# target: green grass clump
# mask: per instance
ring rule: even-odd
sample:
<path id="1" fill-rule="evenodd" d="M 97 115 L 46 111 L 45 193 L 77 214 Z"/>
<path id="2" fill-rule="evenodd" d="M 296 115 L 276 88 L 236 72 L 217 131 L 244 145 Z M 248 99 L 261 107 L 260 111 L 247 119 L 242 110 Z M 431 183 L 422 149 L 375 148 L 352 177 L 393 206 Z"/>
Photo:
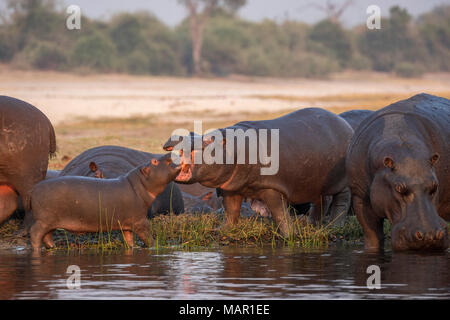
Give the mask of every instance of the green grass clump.
<path id="1" fill-rule="evenodd" d="M 363 241 L 362 229 L 354 216 L 347 217 L 346 221 L 343 226 L 324 225 L 319 227 L 309 224 L 303 216 L 292 217 L 292 231 L 288 237 L 281 236 L 277 226 L 272 219 L 253 216 L 246 218 L 240 217 L 236 225 L 230 226 L 224 225 L 224 214 L 200 214 L 160 215 L 150 220 L 150 230 L 154 240 L 153 247 L 157 249 L 162 248 L 192 249 L 197 248 L 211 248 L 223 246 L 234 246 L 257 247 L 269 246 L 278 247 L 323 248 L 336 241 Z M 97 233 L 73 234 L 58 228 L 53 234 L 53 238 L 58 250 L 72 250 L 91 249 L 99 251 L 122 249 L 129 249 L 121 230 L 112 231 L 108 229 Z M 0 237 L 6 239 L 18 229 L 18 223 L 9 222 L 0 228 Z M 143 242 L 135 235 L 135 246 L 143 246 Z M 387 224 L 385 232 L 390 232 Z"/>

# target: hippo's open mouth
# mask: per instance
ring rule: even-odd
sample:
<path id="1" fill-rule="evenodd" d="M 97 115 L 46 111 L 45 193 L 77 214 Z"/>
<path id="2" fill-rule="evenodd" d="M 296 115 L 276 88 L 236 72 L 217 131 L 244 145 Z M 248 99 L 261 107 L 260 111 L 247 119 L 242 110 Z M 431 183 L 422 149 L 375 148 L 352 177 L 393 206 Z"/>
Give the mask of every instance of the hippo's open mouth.
<path id="1" fill-rule="evenodd" d="M 180 172 L 176 178 L 175 181 L 179 182 L 188 181 L 192 178 L 192 173 L 191 168 L 189 164 L 182 164 L 182 167 Z"/>
<path id="2" fill-rule="evenodd" d="M 191 164 L 185 162 L 186 159 L 183 156 L 183 152 L 184 151 L 180 150 L 181 162 L 181 170 L 177 177 L 176 176 L 175 181 L 180 182 L 185 182 L 189 181 L 192 177 L 192 175 Z M 191 162 L 192 164 L 194 156 L 193 154 L 193 150 L 191 153 Z"/>

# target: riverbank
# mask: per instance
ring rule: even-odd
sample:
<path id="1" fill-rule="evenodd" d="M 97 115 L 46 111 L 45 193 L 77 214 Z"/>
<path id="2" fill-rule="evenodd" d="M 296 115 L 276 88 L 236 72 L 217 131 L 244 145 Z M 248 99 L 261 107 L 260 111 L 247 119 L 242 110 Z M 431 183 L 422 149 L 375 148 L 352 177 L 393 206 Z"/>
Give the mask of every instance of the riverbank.
<path id="1" fill-rule="evenodd" d="M 270 246 L 277 247 L 324 248 L 336 242 L 345 243 L 363 243 L 363 231 L 354 216 L 347 217 L 346 223 L 342 226 L 325 225 L 321 227 L 315 227 L 307 223 L 303 217 L 297 217 L 293 219 L 293 227 L 295 231 L 295 235 L 288 238 L 281 236 L 271 219 L 254 216 L 245 218 L 241 217 L 237 225 L 231 228 L 222 228 L 223 222 L 223 214 L 210 214 L 160 215 L 150 220 L 151 230 L 153 235 L 155 248 L 174 248 L 183 249 L 206 248 L 215 248 L 223 246 L 258 247 Z M 77 235 L 61 230 L 56 230 L 53 235 L 57 250 L 70 250 L 93 249 L 103 250 L 128 249 L 120 231 L 115 231 Z M 30 248 L 29 238 L 14 235 L 20 228 L 20 220 L 11 219 L 0 227 L 0 249 L 15 248 L 19 247 Z M 385 224 L 385 235 L 389 237 L 389 225 Z M 142 246 L 143 242 L 139 239 L 135 238 L 137 244 Z"/>

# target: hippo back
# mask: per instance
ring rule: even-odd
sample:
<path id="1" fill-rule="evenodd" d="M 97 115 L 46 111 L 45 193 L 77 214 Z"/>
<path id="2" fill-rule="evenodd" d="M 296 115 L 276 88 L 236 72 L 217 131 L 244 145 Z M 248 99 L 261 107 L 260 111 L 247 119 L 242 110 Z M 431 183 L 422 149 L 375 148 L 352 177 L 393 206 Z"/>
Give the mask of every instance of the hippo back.
<path id="1" fill-rule="evenodd" d="M 29 194 L 33 185 L 44 179 L 46 174 L 49 156 L 53 156 L 56 151 L 56 141 L 54 129 L 49 119 L 37 108 L 23 101 L 13 98 L 5 96 L 0 96 L 0 117 L 1 121 L 0 140 L 0 183 L 10 185 L 21 195 L 24 200 L 24 205 L 27 210 L 29 209 Z"/>
<path id="2" fill-rule="evenodd" d="M 344 188 L 346 183 L 345 174 L 345 155 L 348 144 L 353 134 L 351 126 L 342 118 L 326 110 L 318 108 L 305 108 L 293 112 L 281 117 L 270 120 L 240 122 L 228 128 L 246 130 L 251 128 L 258 129 L 279 130 L 279 145 L 280 155 L 278 172 L 274 175 L 260 176 L 259 168 L 255 166 L 247 168 L 244 174 L 258 178 L 257 186 L 276 189 L 283 194 L 294 203 L 300 203 L 309 202 L 312 194 L 335 194 Z M 309 186 L 308 192 L 299 192 L 299 181 Z M 268 150 L 272 146 L 268 137 Z M 293 195 L 302 193 L 304 195 L 297 197 Z M 322 161 L 325 156 L 328 161 Z M 254 172 L 255 168 L 259 171 Z"/>
<path id="3" fill-rule="evenodd" d="M 372 114 L 374 113 L 374 111 L 368 110 L 362 110 L 356 109 L 358 110 L 352 110 L 344 112 L 339 114 L 340 117 L 347 121 L 348 124 L 355 130 L 357 129 L 361 122 Z"/>
<path id="4" fill-rule="evenodd" d="M 90 162 L 95 162 L 103 173 L 104 178 L 115 178 L 128 172 L 134 168 L 144 163 L 149 162 L 151 158 L 158 155 L 119 146 L 101 146 L 88 149 L 70 161 L 61 172 L 59 176 L 70 176 L 74 175 L 79 176 L 94 176 L 94 174 L 89 167 Z"/>

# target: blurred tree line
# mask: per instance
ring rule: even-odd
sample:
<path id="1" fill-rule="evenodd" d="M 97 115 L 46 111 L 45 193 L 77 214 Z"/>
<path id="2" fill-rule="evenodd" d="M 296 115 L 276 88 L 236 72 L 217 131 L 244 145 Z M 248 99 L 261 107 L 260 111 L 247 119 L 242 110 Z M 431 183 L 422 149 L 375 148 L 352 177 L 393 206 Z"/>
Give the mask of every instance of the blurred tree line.
<path id="1" fill-rule="evenodd" d="M 450 6 L 440 6 L 414 20 L 406 10 L 399 7 L 391 7 L 389 17 L 382 18 L 380 30 L 368 30 L 365 24 L 349 29 L 344 28 L 337 19 L 326 19 L 313 25 L 288 20 L 278 23 L 271 20 L 252 22 L 240 18 L 236 13 L 246 1 L 240 0 L 179 0 L 180 5 L 186 6 L 188 14 L 185 20 L 175 27 L 169 27 L 147 12 L 117 14 L 107 21 L 93 20 L 83 16 L 81 30 L 67 30 L 66 25 L 67 13 L 52 0 L 7 0 L 8 12 L 0 15 L 0 62 L 9 63 L 16 67 L 72 71 L 119 72 L 135 74 L 170 75 L 186 76 L 200 73 L 221 76 L 236 74 L 257 76 L 296 77 L 323 77 L 330 73 L 346 69 L 394 72 L 400 76 L 413 77 L 425 72 L 450 71 Z M 196 40 L 196 33 L 200 27 L 201 38 Z M 193 1 L 200 1 L 195 8 L 191 7 Z M 214 4 L 208 7 L 208 1 Z"/>

